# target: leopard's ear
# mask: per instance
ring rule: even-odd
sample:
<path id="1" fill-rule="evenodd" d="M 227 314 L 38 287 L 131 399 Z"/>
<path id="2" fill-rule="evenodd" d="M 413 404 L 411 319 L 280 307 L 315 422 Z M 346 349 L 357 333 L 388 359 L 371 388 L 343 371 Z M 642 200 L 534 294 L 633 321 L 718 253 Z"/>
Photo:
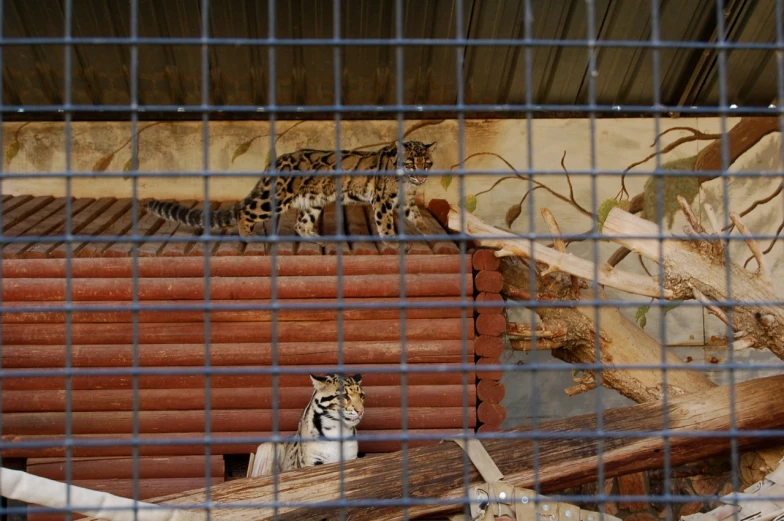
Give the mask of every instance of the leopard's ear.
<path id="1" fill-rule="evenodd" d="M 432 152 L 436 149 L 437 143 L 435 140 L 434 142 L 433 142 L 429 144 L 425 144 L 425 148 L 430 152 Z"/>
<path id="2" fill-rule="evenodd" d="M 311 374 L 309 375 L 315 390 L 321 390 L 328 384 L 329 380 L 329 376 L 319 376 Z"/>

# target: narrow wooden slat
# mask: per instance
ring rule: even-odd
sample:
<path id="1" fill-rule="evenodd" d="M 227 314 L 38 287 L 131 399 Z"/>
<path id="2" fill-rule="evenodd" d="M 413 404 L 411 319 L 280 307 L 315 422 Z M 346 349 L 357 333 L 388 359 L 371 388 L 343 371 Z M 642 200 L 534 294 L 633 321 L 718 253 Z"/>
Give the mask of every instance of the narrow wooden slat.
<path id="1" fill-rule="evenodd" d="M 417 229 L 415 225 L 407 220 L 404 220 L 405 232 L 408 235 L 417 237 L 417 239 L 408 239 L 405 245 L 402 246 L 408 246 L 407 254 L 412 255 L 432 255 L 433 252 L 427 242 L 423 240 L 418 240 L 419 237 L 424 237 L 421 231 Z"/>
<path id="2" fill-rule="evenodd" d="M 349 236 L 369 236 L 368 221 L 364 209 L 359 205 L 347 205 L 345 210 Z M 356 241 L 352 240 L 350 243 L 351 250 L 354 255 L 378 255 L 379 251 L 375 243 L 364 241 Z"/>
<path id="3" fill-rule="evenodd" d="M 64 204 L 62 209 L 56 211 L 34 226 L 26 231 L 23 235 L 34 236 L 42 236 L 53 235 L 61 232 L 65 225 L 66 217 Z M 33 246 L 44 245 L 48 243 L 42 242 L 35 243 L 18 243 L 10 244 L 3 248 L 3 258 L 11 258 L 18 257 L 24 250 Z M 72 219 L 95 201 L 92 199 L 77 199 L 72 202 L 71 209 L 71 219 Z"/>
<path id="4" fill-rule="evenodd" d="M 150 240 L 152 241 L 147 241 L 138 248 L 138 255 L 141 257 L 150 257 L 158 255 L 160 251 L 164 248 L 167 243 L 167 240 Z M 175 233 L 181 225 L 181 224 L 175 221 L 168 221 L 164 220 L 163 224 L 157 229 L 153 235 L 157 237 L 164 237 L 167 239 Z M 187 201 L 180 201 L 179 204 L 188 208 L 192 208 L 196 205 L 196 201 L 192 200 Z"/>
<path id="5" fill-rule="evenodd" d="M 72 217 L 71 222 L 71 234 L 77 234 L 115 202 L 115 198 L 102 198 L 92 202 L 87 208 Z M 25 259 L 41 259 L 48 258 L 51 251 L 63 242 L 41 242 L 33 245 L 23 252 L 22 255 Z M 66 230 L 66 222 L 63 222 L 61 226 L 52 231 L 49 235 L 58 236 L 65 234 Z"/>
<path id="6" fill-rule="evenodd" d="M 66 330 L 65 324 L 2 324 L 3 344 L 16 345 L 64 345 L 67 341 L 68 332 L 73 343 L 84 344 L 130 344 L 134 342 L 134 329 L 137 333 L 136 341 L 141 344 L 193 344 L 205 341 L 204 328 L 188 323 L 144 323 L 135 325 L 126 323 L 92 324 L 76 323 Z M 401 341 L 401 320 L 387 319 L 347 321 L 284 322 L 277 324 L 276 333 L 278 342 L 337 341 L 340 332 L 345 341 Z M 438 319 L 409 319 L 405 325 L 405 336 L 407 340 L 459 340 L 463 338 L 473 339 L 474 333 L 473 324 L 467 323 L 464 331 L 459 318 Z M 210 343 L 251 342 L 271 342 L 273 322 L 245 323 L 240 329 L 236 324 L 225 322 L 215 322 L 210 328 Z"/>
<path id="7" fill-rule="evenodd" d="M 138 436 L 144 443 L 137 448 L 141 456 L 173 456 L 196 455 L 204 459 L 205 449 L 203 434 L 191 433 L 166 433 L 162 434 L 149 433 Z M 98 456 L 102 457 L 121 456 L 130 456 L 133 450 L 130 443 L 131 434 L 105 434 L 101 435 L 74 435 L 68 438 L 75 441 L 71 454 L 76 457 Z M 5 443 L 20 443 L 19 447 L 12 447 L 3 451 L 3 457 L 64 457 L 64 436 L 3 436 L 1 440 Z M 247 454 L 255 451 L 259 443 L 251 440 L 271 436 L 271 432 L 214 432 L 210 433 L 214 441 L 210 446 L 210 454 Z M 424 435 L 435 436 L 437 440 L 409 440 L 409 448 L 436 444 L 444 437 L 461 433 L 460 429 L 407 429 L 406 433 L 420 436 Z M 359 444 L 359 453 L 389 452 L 399 450 L 400 442 L 390 441 L 362 440 Z M 403 437 L 402 430 L 376 430 L 374 433 L 390 436 Z M 91 440 L 113 440 L 118 443 L 84 446 Z M 33 448 L 21 446 L 24 443 L 50 444 L 42 448 Z M 279 431 L 280 436 L 292 436 L 295 431 Z M 177 440 L 173 445 L 169 440 Z"/>
<path id="8" fill-rule="evenodd" d="M 140 201 L 139 205 L 141 217 L 137 222 L 137 236 L 142 236 L 153 235 L 158 228 L 163 224 L 164 220 L 150 213 L 145 214 L 143 209 L 145 201 Z M 131 255 L 135 246 L 133 242 L 129 241 L 124 241 L 111 244 L 102 252 L 102 257 L 125 257 Z M 128 236 L 133 233 L 133 220 L 129 221 L 130 226 L 127 232 Z M 133 214 L 128 213 L 129 217 Z"/>
<path id="9" fill-rule="evenodd" d="M 34 475 L 50 479 L 61 480 L 65 479 L 66 464 L 70 466 L 72 480 L 119 479 L 131 479 L 134 475 L 134 459 L 119 457 L 87 457 L 85 458 L 71 458 L 69 462 L 62 458 L 30 458 L 27 462 L 27 472 Z M 138 479 L 143 480 L 147 479 L 205 477 L 207 471 L 205 456 L 175 456 L 170 458 L 152 457 L 144 457 L 138 458 Z M 222 456 L 214 455 L 209 458 L 210 464 L 210 476 L 215 477 L 222 477 L 224 473 L 224 461 Z"/>
<path id="10" fill-rule="evenodd" d="M 269 373 L 269 364 L 262 366 L 226 366 L 233 371 L 229 374 L 222 374 L 215 372 L 210 379 L 211 388 L 244 388 L 251 387 L 268 388 L 273 385 L 273 380 Z M 38 390 L 64 390 L 66 385 L 66 376 L 16 376 L 19 370 L 10 369 L 4 370 L 3 391 Z M 162 375 L 139 375 L 138 380 L 138 389 L 169 389 L 190 388 L 205 389 L 206 379 L 204 375 L 184 375 L 175 373 Z M 407 385 L 463 385 L 463 375 L 461 364 L 444 364 L 432 372 L 410 372 L 406 379 Z M 71 378 L 72 390 L 109 389 L 133 389 L 134 377 L 130 374 L 125 375 L 76 375 Z M 399 359 L 396 363 L 372 365 L 374 371 L 363 374 L 362 385 L 366 388 L 378 386 L 402 386 Z M 302 387 L 310 384 L 309 377 L 305 374 L 283 374 L 277 380 L 280 387 Z M 346 365 L 346 374 L 360 373 L 367 365 Z M 470 370 L 465 373 L 468 382 L 474 381 L 475 372 Z"/>
<path id="11" fill-rule="evenodd" d="M 397 297 L 401 295 L 401 284 L 405 285 L 405 296 L 424 297 L 453 296 L 460 295 L 461 283 L 465 283 L 469 295 L 473 288 L 473 280 L 470 274 L 415 274 L 407 273 L 403 276 L 391 274 L 377 275 L 345 275 L 339 282 L 335 276 L 292 277 L 280 276 L 273 279 L 269 277 L 214 277 L 210 283 L 210 297 L 216 299 L 262 299 L 271 298 L 273 281 L 276 286 L 278 298 L 336 298 L 341 284 L 343 298 Z M 200 278 L 177 277 L 173 278 L 141 278 L 136 282 L 138 300 L 203 300 L 205 296 L 205 281 Z M 72 278 L 70 299 L 74 301 L 131 301 L 134 297 L 134 281 L 129 278 Z M 1 282 L 3 301 L 61 301 L 66 299 L 66 281 L 61 279 L 27 279 L 3 278 Z"/>
<path id="12" fill-rule="evenodd" d="M 267 322 L 273 320 L 272 301 L 268 299 L 255 299 L 242 301 L 213 299 L 209 301 L 165 300 L 141 301 L 137 303 L 140 309 L 136 314 L 130 311 L 133 303 L 108 300 L 91 302 L 90 306 L 99 308 L 106 307 L 106 311 L 79 311 L 80 304 L 71 303 L 70 320 L 74 323 L 131 323 L 135 315 L 140 323 L 182 323 L 187 322 L 200 323 L 204 322 L 205 307 L 212 305 L 225 308 L 208 311 L 212 322 Z M 339 315 L 348 320 L 392 319 L 400 316 L 399 306 L 400 300 L 396 298 L 374 298 L 372 303 L 378 307 L 362 307 L 369 302 L 362 298 L 326 299 L 276 299 L 275 303 L 284 306 L 273 314 L 279 322 L 336 320 Z M 40 301 L 32 305 L 39 310 L 29 312 L 30 302 L 3 302 L 2 324 L 44 323 L 65 323 L 66 301 Z M 460 303 L 460 296 L 437 297 L 406 297 L 413 306 L 406 310 L 406 318 L 453 318 L 461 316 L 461 310 L 453 305 Z M 185 306 L 191 309 L 166 309 Z M 338 304 L 343 304 L 346 309 L 338 310 Z M 122 307 L 122 310 L 108 309 Z M 27 309 L 18 313 L 19 308 Z M 307 307 L 314 305 L 320 308 Z"/>
<path id="13" fill-rule="evenodd" d="M 133 411 L 135 407 L 140 411 L 180 411 L 203 410 L 207 407 L 204 389 L 148 389 L 138 390 L 138 406 L 134 401 L 133 389 L 72 391 L 68 410 L 75 412 Z M 214 410 L 238 410 L 271 409 L 275 406 L 282 410 L 303 410 L 312 398 L 313 386 L 287 388 L 285 392 L 275 397 L 272 389 L 246 388 L 222 388 L 210 390 L 210 407 Z M 465 388 L 459 385 L 442 386 L 435 385 L 407 386 L 407 407 L 462 407 L 466 398 L 468 406 L 476 406 L 476 386 L 470 385 Z M 1 397 L 3 414 L 65 412 L 68 398 L 65 391 L 38 390 L 34 391 L 4 391 Z M 365 400 L 366 409 L 386 407 L 402 407 L 402 388 L 393 386 L 372 387 Z"/>
<path id="14" fill-rule="evenodd" d="M 205 274 L 205 264 L 201 259 L 185 257 L 174 259 L 156 257 L 139 259 L 137 263 L 139 278 L 203 278 Z M 133 276 L 134 264 L 133 259 L 121 258 L 102 258 L 98 259 L 78 259 L 71 264 L 69 276 L 75 279 L 118 278 L 129 278 Z M 214 258 L 209 267 L 208 274 L 213 277 L 270 277 L 273 269 L 272 259 L 266 257 L 228 258 Z M 66 261 L 61 259 L 8 260 L 3 262 L 3 279 L 65 278 L 66 274 Z M 335 276 L 339 271 L 336 258 L 290 257 L 276 258 L 274 269 L 279 277 Z M 470 274 L 471 258 L 469 253 L 465 256 L 453 255 L 409 256 L 405 261 L 405 273 L 410 274 L 456 274 L 466 269 Z M 400 260 L 397 256 L 347 256 L 340 267 L 344 275 L 366 275 L 399 274 L 402 268 Z"/>
<path id="15" fill-rule="evenodd" d="M 214 229 L 211 230 L 213 237 L 209 243 L 200 237 L 198 242 L 196 242 L 188 252 L 187 255 L 193 257 L 203 257 L 205 253 L 205 249 L 209 248 L 210 255 L 212 255 L 219 245 L 219 238 L 225 231 Z M 217 204 L 216 212 L 217 211 L 223 210 L 231 207 L 235 202 L 224 201 Z"/>
<path id="16" fill-rule="evenodd" d="M 428 228 L 428 233 L 434 235 L 446 235 L 447 233 L 435 217 L 426 208 L 420 208 L 421 213 Z M 459 253 L 460 249 L 454 242 L 446 240 L 439 240 L 437 241 L 429 241 L 433 252 L 437 254 L 455 254 Z"/>
<path id="17" fill-rule="evenodd" d="M 128 211 L 121 216 L 101 234 L 108 237 L 118 237 L 120 240 L 112 243 L 101 242 L 103 243 L 89 243 L 82 252 L 91 248 L 95 249 L 93 256 L 103 256 L 104 252 L 119 242 L 123 242 L 122 237 L 130 234 L 134 219 L 141 220 L 146 211 L 139 205 L 137 205 L 138 214 L 134 216 L 133 204 Z"/>
<path id="18" fill-rule="evenodd" d="M 18 196 L 10 196 L 10 198 L 4 200 L 3 207 L 3 215 L 13 210 L 19 206 L 29 201 L 33 198 L 32 195 L 20 195 Z"/>
<path id="19" fill-rule="evenodd" d="M 184 256 L 196 241 L 171 241 L 164 246 L 160 251 L 159 256 L 169 257 L 176 256 Z M 173 238 L 194 238 L 202 234 L 201 229 L 183 225 L 180 225 L 171 236 Z M 218 206 L 215 201 L 206 206 L 208 208 L 213 209 Z M 205 208 L 204 202 L 201 202 L 194 206 L 200 208 Z"/>
<path id="20" fill-rule="evenodd" d="M 2 353 L 2 361 L 4 369 L 45 368 L 65 368 L 67 355 L 70 351 L 71 366 L 75 368 L 115 368 L 132 367 L 134 363 L 134 348 L 132 344 L 71 344 L 69 351 L 65 345 L 15 345 L 5 344 Z M 344 363 L 358 365 L 397 364 L 403 355 L 400 341 L 358 342 L 341 342 L 308 341 L 279 343 L 278 364 L 282 366 L 311 365 L 335 365 L 338 360 L 339 346 L 342 351 Z M 205 363 L 205 352 L 203 344 L 142 344 L 136 346 L 139 367 L 203 367 Z M 267 342 L 240 343 L 239 342 L 211 344 L 209 363 L 213 367 L 235 366 L 270 366 L 272 362 L 272 344 Z M 444 364 L 461 362 L 463 355 L 463 340 L 440 340 L 408 341 L 406 345 L 407 362 L 411 364 Z M 466 345 L 467 355 L 473 359 L 474 342 L 468 341 Z"/>
<path id="21" fill-rule="evenodd" d="M 0 220 L 2 223 L 2 233 L 5 235 L 15 226 L 32 216 L 55 200 L 53 196 L 39 196 L 29 200 L 11 210 L 5 212 Z"/>
<path id="22" fill-rule="evenodd" d="M 322 228 L 321 235 L 327 238 L 333 238 L 338 234 L 337 221 L 337 204 L 331 204 L 324 208 L 322 216 Z M 328 255 L 336 255 L 339 247 L 344 255 L 349 255 L 351 251 L 347 242 L 344 241 L 340 243 L 332 242 L 327 242 L 323 252 Z M 345 213 L 343 211 L 341 231 L 343 235 L 346 235 L 346 220 Z M 341 212 L 345 208 L 341 206 Z"/>
<path id="23" fill-rule="evenodd" d="M 124 434 L 132 432 L 135 418 L 138 418 L 138 433 L 205 433 L 206 413 L 202 410 L 186 411 L 141 411 L 135 414 L 131 411 L 87 412 L 74 412 L 70 414 L 57 412 L 43 413 L 17 413 L 3 414 L 3 435 L 37 436 L 65 434 L 66 422 L 70 421 L 72 434 Z M 209 414 L 211 432 L 261 432 L 273 430 L 273 414 L 277 412 L 280 430 L 296 430 L 302 413 L 302 409 L 283 409 L 276 411 L 261 409 L 213 410 Z M 463 425 L 464 412 L 468 414 L 469 424 L 476 424 L 476 408 L 466 410 L 462 407 L 409 407 L 406 412 L 407 426 L 412 429 L 438 429 L 459 428 Z M 366 409 L 360 426 L 363 432 L 375 430 L 400 429 L 403 416 L 401 407 L 376 407 Z"/>
<path id="24" fill-rule="evenodd" d="M 23 219 L 17 221 L 16 224 L 4 228 L 2 234 L 6 237 L 19 237 L 25 235 L 37 235 L 43 233 L 47 226 L 46 220 L 52 215 L 62 210 L 66 203 L 66 198 L 57 198 L 50 201 L 50 203 L 40 208 L 35 212 L 28 215 Z"/>
<path id="25" fill-rule="evenodd" d="M 110 226 L 125 213 L 131 208 L 131 199 L 117 199 L 106 211 L 105 211 L 87 223 L 80 232 L 80 235 L 96 236 L 102 232 Z M 66 243 L 62 243 L 51 250 L 50 255 L 57 258 L 64 258 L 66 255 Z M 72 244 L 72 256 L 79 256 L 82 251 L 91 242 L 85 241 L 86 242 Z M 96 249 L 91 246 L 84 256 L 90 257 L 95 253 Z"/>
<path id="26" fill-rule="evenodd" d="M 373 215 L 373 211 L 371 206 L 363 205 L 363 209 L 365 213 L 369 231 L 372 236 L 377 239 L 380 237 L 375 223 L 375 219 Z M 398 254 L 398 249 L 389 244 L 377 240 L 375 243 L 379 251 L 383 255 L 393 255 Z"/>

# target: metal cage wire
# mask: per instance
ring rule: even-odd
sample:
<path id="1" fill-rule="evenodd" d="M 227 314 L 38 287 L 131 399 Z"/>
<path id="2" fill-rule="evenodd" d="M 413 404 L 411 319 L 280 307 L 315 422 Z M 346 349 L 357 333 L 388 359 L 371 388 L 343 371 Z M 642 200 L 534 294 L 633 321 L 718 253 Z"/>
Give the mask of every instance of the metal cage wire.
<path id="1" fill-rule="evenodd" d="M 411 365 L 408 360 L 407 313 L 433 305 L 409 299 L 406 276 L 407 257 L 402 247 L 398 254 L 400 295 L 395 302 L 352 302 L 344 296 L 344 255 L 342 248 L 335 248 L 337 298 L 329 303 L 286 302 L 278 296 L 279 243 L 305 243 L 305 238 L 278 236 L 277 213 L 273 210 L 268 235 L 249 237 L 247 242 L 270 246 L 270 303 L 212 302 L 211 245 L 225 238 L 210 231 L 208 211 L 203 234 L 196 237 L 159 237 L 139 232 L 139 182 L 148 178 L 197 177 L 203 180 L 203 201 L 210 201 L 211 176 L 258 177 L 261 171 L 217 171 L 209 165 L 209 124 L 217 118 L 266 120 L 269 125 L 269 150 L 276 151 L 279 123 L 291 117 L 333 119 L 336 156 L 346 138 L 341 123 L 356 116 L 395 119 L 397 140 L 404 141 L 406 120 L 448 117 L 456 121 L 457 169 L 434 168 L 430 174 L 456 177 L 459 202 L 467 199 L 466 176 L 485 176 L 488 184 L 510 172 L 502 170 L 473 171 L 465 167 L 466 119 L 482 116 L 524 118 L 527 131 L 519 146 L 525 150 L 528 200 L 524 204 L 529 229 L 517 237 L 550 242 L 554 237 L 536 231 L 536 186 L 532 176 L 563 175 L 562 171 L 535 167 L 534 120 L 548 113 L 571 114 L 588 120 L 590 132 L 588 168 L 568 171 L 570 176 L 590 179 L 592 230 L 586 233 L 562 233 L 563 240 L 589 242 L 594 271 L 590 289 L 599 290 L 600 242 L 598 186 L 602 178 L 649 176 L 655 177 L 657 222 L 664 221 L 664 178 L 695 173 L 663 166 L 661 140 L 655 140 L 655 168 L 644 171 L 609 171 L 597 165 L 597 119 L 606 117 L 640 116 L 651 117 L 655 136 L 661 135 L 661 119 L 671 114 L 719 116 L 722 146 L 721 169 L 704 173 L 721 177 L 725 226 L 729 225 L 729 184 L 732 179 L 782 178 L 782 171 L 730 171 L 727 118 L 740 115 L 775 116 L 784 131 L 784 0 L 769 0 L 774 6 L 775 41 L 735 41 L 727 37 L 726 10 L 739 3 L 713 0 L 716 38 L 712 41 L 661 40 L 661 2 L 649 1 L 650 38 L 634 40 L 598 38 L 603 20 L 597 20 L 596 0 L 585 0 L 584 39 L 536 38 L 535 0 L 521 0 L 520 38 L 471 38 L 466 31 L 466 0 L 453 0 L 454 38 L 406 37 L 405 16 L 416 9 L 394 0 L 389 38 L 346 38 L 343 16 L 346 0 L 327 2 L 332 14 L 331 34 L 296 38 L 278 37 L 276 21 L 288 1 L 267 1 L 267 37 L 214 37 L 211 13 L 216 1 L 198 0 L 199 37 L 145 36 L 139 33 L 140 0 L 129 0 L 128 36 L 104 37 L 74 36 L 75 0 L 62 0 L 63 32 L 60 36 L 7 36 L 7 23 L 0 24 L 0 70 L 9 48 L 30 46 L 64 48 L 62 103 L 23 105 L 1 100 L 0 123 L 39 118 L 61 118 L 65 131 L 65 171 L 25 173 L 1 171 L 0 180 L 38 179 L 65 180 L 65 228 L 61 236 L 0 236 L 1 245 L 59 240 L 65 243 L 65 305 L 46 308 L 65 316 L 65 368 L 34 368 L 10 371 L 0 367 L 0 386 L 12 378 L 65 377 L 65 440 L 0 440 L 0 450 L 64 448 L 66 482 L 71 482 L 74 448 L 130 446 L 133 460 L 133 499 L 140 499 L 140 459 L 144 446 L 204 446 L 206 501 L 192 506 L 212 512 L 236 508 L 340 508 L 341 520 L 349 507 L 396 506 L 408 520 L 410 507 L 426 504 L 455 504 L 455 500 L 414 496 L 409 491 L 410 442 L 442 440 L 444 434 L 408 432 L 410 375 L 459 370 L 462 390 L 461 434 L 450 437 L 531 441 L 535 493 L 542 494 L 539 476 L 541 464 L 540 440 L 594 439 L 598 465 L 595 494 L 547 494 L 560 501 L 598 504 L 602 513 L 609 502 L 632 501 L 669 505 L 663 511 L 664 519 L 673 519 L 673 507 L 700 499 L 673 493 L 670 439 L 679 436 L 729 439 L 733 490 L 739 491 L 740 454 L 738 438 L 782 438 L 782 430 L 671 431 L 667 423 L 670 396 L 663 391 L 661 405 L 664 422 L 662 430 L 605 431 L 603 413 L 610 390 L 602 388 L 604 363 L 563 364 L 533 356 L 525 364 L 507 363 L 476 366 L 467 333 L 475 310 L 493 307 L 493 303 L 474 301 L 465 277 L 461 277 L 459 301 L 439 302 L 438 307 L 460 310 L 461 346 L 460 364 Z M 355 370 L 364 374 L 396 372 L 400 377 L 401 433 L 362 433 L 341 439 L 401 442 L 402 454 L 402 488 L 400 498 L 354 499 L 347 497 L 344 478 L 345 461 L 340 461 L 340 500 L 324 502 L 279 501 L 280 476 L 274 475 L 274 498 L 253 504 L 226 504 L 211 500 L 213 445 L 291 441 L 294 437 L 280 434 L 281 376 Z M 204 304 L 164 303 L 141 306 L 139 294 L 139 254 L 132 254 L 132 302 L 86 304 L 73 299 L 73 245 L 87 240 L 107 245 L 122 240 L 136 245 L 155 240 L 204 244 Z M 147 376 L 204 376 L 204 435 L 146 439 L 140 429 L 140 378 Z M 82 376 L 124 376 L 132 378 L 132 437 L 126 440 L 73 437 L 73 378 Z M 211 432 L 213 377 L 251 374 L 271 377 L 272 435 L 222 438 Z M 203 311 L 204 365 L 200 367 L 144 367 L 140 361 L 140 316 L 141 311 Z M 141 46 L 183 46 L 199 48 L 201 101 L 197 104 L 140 104 L 139 54 Z M 476 432 L 469 418 L 471 374 L 481 371 L 503 371 L 530 386 L 530 431 Z M 178 117 L 202 123 L 202 172 L 194 173 L 139 171 L 138 145 L 140 120 Z M 211 313 L 230 310 L 268 311 L 271 315 L 271 362 L 268 367 L 225 367 L 211 365 Z M 132 180 L 132 218 L 130 234 L 91 236 L 73 230 L 72 181 L 90 177 Z M 72 367 L 74 312 L 132 312 L 132 363 L 130 368 Z M 605 491 L 604 450 L 616 439 L 663 437 L 663 492 L 638 496 L 620 495 Z M 594 408 L 597 428 L 563 432 L 541 431 L 541 375 L 574 370 L 593 371 L 596 381 Z M 129 104 L 82 104 L 73 102 L 75 46 L 116 46 L 129 50 Z M 82 172 L 72 169 L 73 121 L 99 119 L 104 113 L 131 120 L 131 167 L 129 172 Z M 211 52 L 218 47 L 254 47 L 267 54 L 267 104 L 216 104 L 210 95 Z M 466 94 L 466 50 L 503 46 L 521 50 L 525 100 L 499 104 L 472 102 Z M 337 364 L 280 365 L 279 313 L 293 310 L 337 312 Z M 333 103 L 277 104 L 279 48 L 295 46 L 332 49 Z M 394 369 L 345 363 L 345 312 L 350 310 L 399 311 L 401 359 Z M 662 51 L 685 50 L 716 52 L 717 105 L 684 106 L 662 98 Z M 394 49 L 394 101 L 383 105 L 343 103 L 344 53 L 364 45 Z M 616 105 L 599 100 L 597 53 L 603 49 L 633 49 L 651 53 L 651 102 Z M 544 47 L 585 50 L 586 101 L 570 103 L 542 101 L 534 91 L 534 51 Z M 415 104 L 406 99 L 404 49 L 445 47 L 454 53 L 454 103 Z M 768 106 L 735 106 L 728 92 L 728 53 L 742 50 L 772 53 L 777 73 L 776 99 Z M 494 238 L 461 231 L 427 238 L 455 242 L 459 248 L 461 274 L 472 274 L 467 257 L 470 241 Z M 734 418 L 736 372 L 751 369 L 729 349 L 721 370 L 727 371 L 731 422 Z M 580 302 L 594 308 L 593 320 L 599 327 L 601 307 L 639 308 L 641 301 L 608 297 Z M 526 313 L 532 329 L 537 325 L 536 308 L 546 304 L 534 298 L 505 301 L 505 308 Z M 669 364 L 663 347 L 660 365 L 613 364 L 612 369 L 655 369 L 660 371 L 664 390 L 671 372 L 683 368 Z M 322 237 L 325 243 L 346 243 L 339 183 L 335 235 Z M 731 295 L 723 303 L 731 320 L 733 307 L 754 305 L 783 306 L 784 302 L 737 300 Z M 402 245 L 417 238 L 405 232 L 404 201 L 400 198 L 397 241 Z M 471 460 L 463 455 L 463 505 L 468 513 Z M 3 505 L 4 516 L 54 511 L 37 507 Z M 0 315 L 41 311 L 34 304 L 10 307 L 0 302 Z M 782 371 L 780 363 L 754 363 L 753 370 Z M 594 358 L 602 360 L 600 327 L 595 328 Z M 273 160 L 265 176 L 288 177 L 298 173 L 277 171 Z M 667 346 L 667 322 L 660 320 L 658 333 L 662 346 Z M 716 370 L 714 363 L 689 363 L 688 370 Z M 547 308 L 574 308 L 574 302 L 546 301 Z M 351 235 L 350 240 L 378 243 L 378 236 Z M 403 194 L 402 158 L 394 175 Z M 0 0 L 0 18 L 11 9 L 11 0 Z M 753 234 L 756 240 L 775 241 L 779 234 Z M 745 239 L 729 232 L 718 235 L 725 242 Z M 670 301 L 653 298 L 651 308 L 666 308 Z M 339 169 L 329 175 L 351 176 L 367 174 Z M 9 75 L 0 76 L 0 90 L 6 92 Z M 665 266 L 658 264 L 658 281 L 665 281 Z M 536 287 L 536 273 L 529 269 L 529 287 Z M 695 301 L 682 303 L 683 308 L 705 306 Z M 0 144 L 9 140 L 0 124 Z M 662 259 L 665 234 L 658 236 Z M 537 336 L 531 337 L 532 352 L 536 354 Z M 694 239 L 691 235 L 672 233 L 675 238 Z M 727 336 L 731 345 L 734 332 L 727 326 Z M 479 2 L 471 2 L 473 10 L 483 9 Z M 465 222 L 465 204 L 458 207 Z M 729 250 L 725 250 L 725 263 L 730 264 Z M 729 288 L 731 271 L 725 270 Z M 60 509 L 70 518 L 71 509 Z"/>

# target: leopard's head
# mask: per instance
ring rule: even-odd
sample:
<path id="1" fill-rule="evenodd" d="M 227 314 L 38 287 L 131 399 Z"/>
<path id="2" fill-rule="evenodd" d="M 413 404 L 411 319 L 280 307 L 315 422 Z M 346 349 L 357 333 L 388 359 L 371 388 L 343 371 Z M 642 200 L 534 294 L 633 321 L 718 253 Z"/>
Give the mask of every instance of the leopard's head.
<path id="1" fill-rule="evenodd" d="M 428 171 L 433 167 L 432 153 L 436 147 L 436 142 L 426 144 L 419 141 L 409 141 L 402 143 L 401 147 L 403 151 L 403 168 L 408 177 L 408 182 L 416 186 L 422 185 L 427 179 Z M 394 145 L 398 147 L 398 141 Z"/>
<path id="2" fill-rule="evenodd" d="M 331 417 L 336 420 L 340 419 L 340 410 L 342 405 L 344 426 L 355 427 L 360 421 L 364 413 L 364 401 L 365 395 L 361 385 L 362 378 L 360 374 L 349 376 L 334 374 L 322 376 L 311 375 L 310 377 L 315 390 L 313 398 L 320 409 L 326 410 Z"/>

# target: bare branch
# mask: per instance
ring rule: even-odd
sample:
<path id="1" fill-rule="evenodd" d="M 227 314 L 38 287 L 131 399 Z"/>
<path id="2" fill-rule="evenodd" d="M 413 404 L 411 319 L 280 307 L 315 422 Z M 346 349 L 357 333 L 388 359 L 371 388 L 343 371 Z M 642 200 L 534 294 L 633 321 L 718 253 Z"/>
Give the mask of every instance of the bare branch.
<path id="1" fill-rule="evenodd" d="M 547 208 L 544 208 L 540 211 L 554 238 L 553 240 L 554 248 L 561 253 L 566 253 L 566 245 L 562 238 L 560 229 L 553 215 Z M 579 299 L 579 281 L 577 277 L 573 275 L 570 276 L 572 296 L 575 299 Z"/>
<path id="2" fill-rule="evenodd" d="M 718 233 L 721 229 L 717 216 L 711 204 L 707 203 L 703 203 L 703 207 L 710 223 L 713 233 Z"/>
<path id="3" fill-rule="evenodd" d="M 494 254 L 499 257 L 506 256 L 515 256 L 530 258 L 533 251 L 533 259 L 563 272 L 588 280 L 592 280 L 598 272 L 597 282 L 629 293 L 655 297 L 672 298 L 673 294 L 671 290 L 664 288 L 654 279 L 614 269 L 606 265 L 595 267 L 594 263 L 567 253 L 559 252 L 527 239 L 519 238 L 510 233 L 486 224 L 479 218 L 469 213 L 465 213 L 465 229 L 469 234 L 498 237 L 495 239 L 483 239 L 479 241 L 482 245 L 500 249 Z M 453 230 L 461 230 L 461 214 L 451 209 L 449 213 L 449 227 Z"/>
<path id="4" fill-rule="evenodd" d="M 573 381 L 577 384 L 564 390 L 567 395 L 571 397 L 596 389 L 596 381 L 592 372 L 588 372 L 585 376 L 573 378 Z"/>
<path id="5" fill-rule="evenodd" d="M 766 284 L 772 284 L 772 279 L 770 270 L 758 245 L 743 222 L 738 214 L 731 212 L 730 217 L 740 233 L 744 238 L 747 244 L 758 264 L 758 274 Z"/>
<path id="6" fill-rule="evenodd" d="M 711 300 L 700 291 L 692 285 L 691 288 L 695 299 L 704 304 L 709 312 L 718 318 L 728 326 L 733 327 L 729 320 L 729 319 L 725 312 L 714 304 Z"/>

